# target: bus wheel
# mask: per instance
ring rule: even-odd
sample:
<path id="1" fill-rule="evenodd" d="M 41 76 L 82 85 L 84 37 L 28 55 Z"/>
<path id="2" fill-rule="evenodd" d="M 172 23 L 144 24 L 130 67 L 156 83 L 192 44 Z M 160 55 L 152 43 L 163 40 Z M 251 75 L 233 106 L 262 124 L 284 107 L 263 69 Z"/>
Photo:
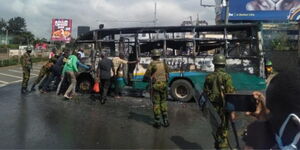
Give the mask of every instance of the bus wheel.
<path id="1" fill-rule="evenodd" d="M 77 89 L 78 87 L 78 92 L 85 94 L 90 93 L 92 89 L 93 84 L 91 80 L 87 79 L 82 79 L 84 80 L 79 80 L 78 82 Z"/>
<path id="2" fill-rule="evenodd" d="M 193 86 L 186 80 L 180 79 L 175 81 L 174 81 L 171 86 L 171 95 L 174 100 L 179 101 L 186 102 L 190 101 L 193 97 Z"/>

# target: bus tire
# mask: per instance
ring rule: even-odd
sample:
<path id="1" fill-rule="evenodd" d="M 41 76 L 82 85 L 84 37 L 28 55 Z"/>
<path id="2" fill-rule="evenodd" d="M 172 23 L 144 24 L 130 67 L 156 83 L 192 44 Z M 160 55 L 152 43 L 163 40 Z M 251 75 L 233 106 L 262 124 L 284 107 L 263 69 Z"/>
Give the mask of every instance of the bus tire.
<path id="1" fill-rule="evenodd" d="M 175 81 L 174 81 L 171 86 L 171 90 L 170 92 L 172 93 L 170 93 L 173 99 L 177 101 L 186 102 L 190 101 L 191 99 L 192 101 L 193 95 L 193 87 L 189 81 L 183 79 L 179 79 Z"/>
<path id="2" fill-rule="evenodd" d="M 93 85 L 94 85 L 93 79 L 88 73 L 84 73 L 80 75 L 79 76 L 77 79 L 77 91 L 80 93 L 84 94 L 88 94 L 92 92 Z"/>

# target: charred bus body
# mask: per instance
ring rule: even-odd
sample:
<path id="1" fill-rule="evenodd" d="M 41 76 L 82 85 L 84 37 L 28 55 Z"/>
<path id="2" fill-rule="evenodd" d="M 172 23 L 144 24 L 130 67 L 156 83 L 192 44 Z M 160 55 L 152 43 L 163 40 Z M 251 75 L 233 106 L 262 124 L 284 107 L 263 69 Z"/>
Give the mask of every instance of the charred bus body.
<path id="1" fill-rule="evenodd" d="M 147 65 L 151 62 L 150 51 L 153 49 L 162 49 L 162 59 L 168 64 L 172 71 L 169 76 L 170 95 L 176 100 L 182 101 L 186 102 L 194 98 L 197 92 L 201 92 L 204 84 L 205 77 L 208 73 L 213 71 L 214 67 L 212 61 L 213 54 L 218 53 L 224 53 L 227 60 L 227 69 L 232 76 L 235 88 L 240 92 L 244 91 L 263 90 L 266 88 L 264 77 L 264 60 L 260 30 L 258 25 L 254 24 L 236 24 L 232 25 L 195 26 L 174 26 L 152 27 L 117 28 L 109 29 L 101 29 L 92 31 L 84 35 L 77 39 L 77 43 L 86 44 L 92 44 L 91 61 L 91 65 L 96 69 L 97 53 L 103 51 L 109 52 L 111 56 L 115 56 L 119 51 L 126 55 L 128 60 L 133 61 L 140 57 L 140 63 L 123 67 L 124 73 L 124 78 L 119 79 L 125 84 L 130 86 L 136 90 L 145 90 L 147 87 L 147 83 L 142 82 L 142 78 L 145 72 Z M 88 73 L 84 72 L 79 75 L 78 86 L 79 91 L 89 92 L 93 84 L 94 73 Z"/>

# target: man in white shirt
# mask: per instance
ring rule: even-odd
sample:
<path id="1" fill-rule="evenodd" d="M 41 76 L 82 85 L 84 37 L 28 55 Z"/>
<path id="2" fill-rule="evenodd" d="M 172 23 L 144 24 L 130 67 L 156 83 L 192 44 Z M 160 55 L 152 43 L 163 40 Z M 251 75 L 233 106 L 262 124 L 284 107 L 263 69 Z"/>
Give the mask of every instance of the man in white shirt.
<path id="1" fill-rule="evenodd" d="M 80 58 L 84 58 L 85 56 L 83 49 L 80 48 L 78 51 L 79 55 L 80 53 Z"/>

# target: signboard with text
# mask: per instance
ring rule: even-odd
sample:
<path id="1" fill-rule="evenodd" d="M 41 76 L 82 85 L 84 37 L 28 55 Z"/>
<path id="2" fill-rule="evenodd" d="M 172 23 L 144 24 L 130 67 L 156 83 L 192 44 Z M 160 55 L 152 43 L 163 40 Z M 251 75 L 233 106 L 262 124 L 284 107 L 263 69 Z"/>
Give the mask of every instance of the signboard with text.
<path id="1" fill-rule="evenodd" d="M 300 0 L 230 0 L 229 9 L 230 7 L 229 14 L 229 20 L 249 20 L 270 21 L 277 21 L 300 20 Z M 226 18 L 225 17 L 225 8 L 223 8 L 222 13 L 222 19 Z"/>
<path id="2" fill-rule="evenodd" d="M 72 20 L 70 19 L 52 19 L 52 29 L 51 40 L 54 41 L 62 41 L 68 43 L 69 43 L 71 39 L 72 27 Z"/>

